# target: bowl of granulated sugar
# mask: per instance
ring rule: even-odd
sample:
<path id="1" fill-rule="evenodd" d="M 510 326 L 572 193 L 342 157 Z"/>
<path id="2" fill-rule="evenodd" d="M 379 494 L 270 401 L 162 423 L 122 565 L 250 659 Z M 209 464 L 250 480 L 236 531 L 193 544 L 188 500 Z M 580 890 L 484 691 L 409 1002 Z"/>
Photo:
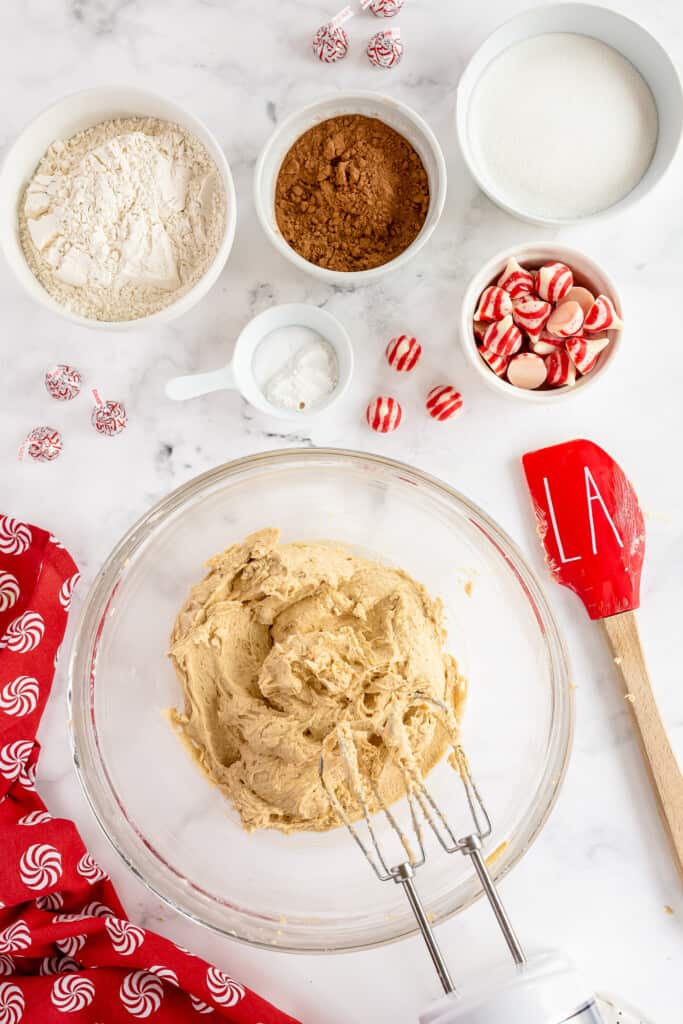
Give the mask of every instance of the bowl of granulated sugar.
<path id="1" fill-rule="evenodd" d="M 663 47 L 639 24 L 607 8 L 571 3 L 540 7 L 515 16 L 496 30 L 472 57 L 459 82 L 456 108 L 457 130 L 462 153 L 472 175 L 489 198 L 514 216 L 543 225 L 569 224 L 623 209 L 648 193 L 668 169 L 680 141 L 683 124 L 683 95 L 677 71 Z"/>
<path id="2" fill-rule="evenodd" d="M 142 89 L 102 87 L 67 96 L 43 112 L 28 125 L 7 154 L 0 178 L 0 192 L 4 200 L 0 214 L 0 240 L 7 261 L 28 294 L 46 308 L 83 326 L 116 329 L 170 320 L 189 310 L 209 291 L 226 264 L 235 235 L 236 197 L 230 168 L 218 142 L 202 122 L 170 100 Z"/>

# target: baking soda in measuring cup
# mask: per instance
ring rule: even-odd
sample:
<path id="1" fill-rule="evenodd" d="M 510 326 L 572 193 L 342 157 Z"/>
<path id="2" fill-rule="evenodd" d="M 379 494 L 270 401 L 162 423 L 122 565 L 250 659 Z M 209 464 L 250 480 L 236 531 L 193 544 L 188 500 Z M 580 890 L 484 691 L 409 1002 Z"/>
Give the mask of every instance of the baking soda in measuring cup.
<path id="1" fill-rule="evenodd" d="M 334 347 L 320 334 L 312 328 L 300 325 L 278 327 L 265 336 L 255 350 L 252 361 L 252 369 L 255 380 L 268 402 L 277 407 L 295 412 L 313 409 L 327 398 L 337 387 L 339 380 L 339 365 Z"/>

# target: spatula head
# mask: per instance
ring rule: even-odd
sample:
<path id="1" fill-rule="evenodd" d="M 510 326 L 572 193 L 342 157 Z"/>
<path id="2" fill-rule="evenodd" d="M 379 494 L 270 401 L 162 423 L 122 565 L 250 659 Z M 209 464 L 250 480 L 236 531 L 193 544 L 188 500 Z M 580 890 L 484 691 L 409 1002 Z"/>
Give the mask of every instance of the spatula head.
<path id="1" fill-rule="evenodd" d="M 645 548 L 645 530 L 643 516 L 633 487 L 615 461 L 600 447 L 588 440 L 574 440 L 523 455 L 523 465 L 536 516 L 538 532 L 545 550 L 546 561 L 556 581 L 573 590 L 579 595 L 592 619 L 599 619 L 637 608 L 640 600 L 640 580 Z"/>

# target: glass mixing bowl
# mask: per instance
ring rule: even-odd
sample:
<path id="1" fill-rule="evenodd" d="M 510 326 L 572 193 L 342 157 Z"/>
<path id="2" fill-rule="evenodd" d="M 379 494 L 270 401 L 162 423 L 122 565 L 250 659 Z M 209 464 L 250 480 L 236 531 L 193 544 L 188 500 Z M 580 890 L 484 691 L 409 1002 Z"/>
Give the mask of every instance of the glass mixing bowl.
<path id="1" fill-rule="evenodd" d="M 133 872 L 173 907 L 220 932 L 256 945 L 293 951 L 341 951 L 379 944 L 411 934 L 416 928 L 400 885 L 380 883 L 343 827 L 324 834 L 245 833 L 228 801 L 201 774 L 168 722 L 164 710 L 181 702 L 180 689 L 165 651 L 175 615 L 209 557 L 259 527 L 279 525 L 284 540 L 333 540 L 406 570 L 444 601 L 450 649 L 471 682 L 461 737 L 494 825 L 487 847 L 494 875 L 499 878 L 519 860 L 543 825 L 558 794 L 572 740 L 573 704 L 563 643 L 541 587 L 514 544 L 483 512 L 442 482 L 408 466 L 376 456 L 336 450 L 288 450 L 253 456 L 216 468 L 174 491 L 139 521 L 113 551 L 89 593 L 71 654 L 69 687 L 75 763 L 89 801 L 106 835 Z M 417 872 L 417 886 L 435 923 L 463 909 L 481 893 L 468 857 L 444 853 L 427 835 L 427 863 Z M 430 788 L 462 835 L 472 831 L 460 783 L 444 761 L 430 775 Z"/>

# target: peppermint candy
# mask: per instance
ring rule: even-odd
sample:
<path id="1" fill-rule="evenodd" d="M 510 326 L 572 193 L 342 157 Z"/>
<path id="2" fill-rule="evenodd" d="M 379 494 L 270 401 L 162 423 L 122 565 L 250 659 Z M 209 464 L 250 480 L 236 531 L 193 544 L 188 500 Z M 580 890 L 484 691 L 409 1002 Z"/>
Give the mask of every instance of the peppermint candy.
<path id="1" fill-rule="evenodd" d="M 163 995 L 163 982 L 152 973 L 143 970 L 139 970 L 126 975 L 120 987 L 119 993 L 122 1004 L 132 1016 L 142 1019 L 148 1017 L 161 1006 Z"/>
<path id="2" fill-rule="evenodd" d="M 71 401 L 80 393 L 82 381 L 81 373 L 71 366 L 64 364 L 57 364 L 46 372 L 44 380 L 45 386 L 48 392 L 54 399 L 62 401 Z"/>
<path id="3" fill-rule="evenodd" d="M 125 407 L 121 402 L 111 400 L 103 401 L 97 390 L 93 389 L 92 393 L 96 403 L 91 415 L 91 422 L 98 433 L 107 436 L 115 436 L 126 428 L 128 419 Z"/>
<path id="4" fill-rule="evenodd" d="M 574 365 L 581 374 L 585 375 L 593 370 L 597 362 L 599 354 L 609 345 L 609 338 L 605 337 L 588 339 L 581 337 L 571 338 L 566 341 L 566 350 Z"/>
<path id="5" fill-rule="evenodd" d="M 25 1002 L 23 994 L 19 986 L 11 982 L 4 982 L 0 984 L 0 1024 L 18 1024 L 22 1019 L 24 1014 Z"/>
<path id="6" fill-rule="evenodd" d="M 92 884 L 98 881 L 105 879 L 107 876 L 106 872 L 97 864 L 90 854 L 85 853 L 79 861 L 76 867 L 77 872 L 84 878 Z"/>
<path id="7" fill-rule="evenodd" d="M 483 348 L 479 350 L 481 356 L 490 368 L 500 377 L 504 375 L 509 361 L 509 356 L 501 355 L 491 350 Z"/>
<path id="8" fill-rule="evenodd" d="M 512 300 L 518 299 L 527 294 L 532 294 L 534 291 L 535 284 L 533 274 L 521 266 L 513 256 L 508 262 L 501 276 L 497 282 L 498 287 L 502 288 L 509 293 Z"/>
<path id="9" fill-rule="evenodd" d="M 463 407 L 463 399 L 461 394 L 450 385 L 433 387 L 427 395 L 426 406 L 427 411 L 432 418 L 440 422 L 451 418 Z"/>
<path id="10" fill-rule="evenodd" d="M 50 997 L 52 1003 L 60 1012 L 73 1013 L 84 1009 L 92 1003 L 95 996 L 95 987 L 92 980 L 79 974 L 72 973 L 57 978 L 53 984 Z"/>
<path id="11" fill-rule="evenodd" d="M 20 457 L 25 449 L 31 458 L 37 461 L 52 461 L 60 455 L 63 447 L 62 437 L 59 431 L 49 426 L 39 426 L 31 430 L 27 436 L 20 450 Z"/>
<path id="12" fill-rule="evenodd" d="M 314 37 L 312 43 L 314 55 L 321 61 L 325 63 L 331 63 L 344 58 L 348 51 L 349 43 L 348 36 L 342 25 L 354 15 L 350 6 L 346 6 L 324 25 L 319 28 Z"/>
<path id="13" fill-rule="evenodd" d="M 112 916 L 105 918 L 105 927 L 111 941 L 113 949 L 118 953 L 124 956 L 132 955 L 144 942 L 145 934 L 143 930 L 127 921 Z"/>
<path id="14" fill-rule="evenodd" d="M 206 978 L 207 987 L 213 998 L 218 1004 L 228 1007 L 236 1005 L 245 995 L 245 989 L 238 983 L 225 973 L 213 966 L 208 968 Z"/>
<path id="15" fill-rule="evenodd" d="M 522 352 L 511 359 L 507 369 L 507 378 L 510 383 L 517 387 L 529 390 L 534 390 L 539 387 L 545 382 L 547 374 L 545 363 L 542 357 L 531 352 Z"/>
<path id="16" fill-rule="evenodd" d="M 87 939 L 87 935 L 77 935 L 67 936 L 61 939 L 55 941 L 55 946 L 63 953 L 70 958 L 74 958 L 79 951 L 83 948 Z"/>
<path id="17" fill-rule="evenodd" d="M 32 541 L 32 533 L 27 525 L 4 515 L 0 515 L 0 552 L 10 555 L 21 555 L 27 550 Z"/>
<path id="18" fill-rule="evenodd" d="M 609 297 L 601 294 L 597 296 L 593 304 L 586 315 L 585 320 L 583 325 L 585 330 L 589 332 L 596 332 L 611 329 L 620 329 L 624 327 L 623 322 L 617 313 L 613 302 Z"/>
<path id="19" fill-rule="evenodd" d="M 366 52 L 370 63 L 379 68 L 391 68 L 399 64 L 403 56 L 404 46 L 400 36 L 400 31 L 397 27 L 389 30 L 381 31 L 372 36 L 368 44 Z"/>
<path id="20" fill-rule="evenodd" d="M 373 0 L 369 4 L 370 10 L 375 16 L 388 18 L 396 16 L 401 10 L 404 4 L 404 0 Z"/>
<path id="21" fill-rule="evenodd" d="M 74 589 L 80 579 L 80 573 L 78 572 L 63 582 L 58 595 L 59 602 L 66 612 L 70 609 Z"/>
<path id="22" fill-rule="evenodd" d="M 0 976 L 8 976 L 14 974 L 16 966 L 14 959 L 8 955 L 4 954 L 0 956 Z"/>
<path id="23" fill-rule="evenodd" d="M 511 315 L 513 311 L 513 302 L 509 293 L 503 288 L 496 286 L 489 286 L 482 292 L 477 309 L 474 315 L 474 321 L 486 321 L 493 322 L 501 320 L 505 317 Z"/>
<path id="24" fill-rule="evenodd" d="M 20 919 L 0 931 L 0 953 L 8 954 L 11 953 L 20 953 L 30 947 L 31 943 L 31 934 L 27 924 L 23 919 Z"/>
<path id="25" fill-rule="evenodd" d="M 548 334 L 561 338 L 568 338 L 578 334 L 584 323 L 584 313 L 578 302 L 565 299 L 556 308 L 548 319 L 546 327 Z"/>
<path id="26" fill-rule="evenodd" d="M 48 844 L 33 844 L 24 851 L 19 862 L 19 873 L 22 883 L 29 888 L 39 890 L 54 887 L 62 874 L 62 864 L 61 855 L 56 848 Z"/>
<path id="27" fill-rule="evenodd" d="M 385 351 L 386 358 L 389 365 L 398 372 L 410 372 L 417 365 L 422 353 L 422 347 L 414 336 L 400 335 L 390 341 Z"/>
<path id="28" fill-rule="evenodd" d="M 32 650 L 38 646 L 43 638 L 45 630 L 44 620 L 38 612 L 27 611 L 9 624 L 4 635 L 0 641 L 0 648 L 6 648 L 16 653 L 25 653 Z"/>
<path id="29" fill-rule="evenodd" d="M 366 409 L 366 420 L 371 429 L 376 432 L 385 433 L 392 432 L 399 427 L 402 417 L 402 409 L 398 401 L 389 396 L 378 396 L 369 403 Z"/>
<path id="30" fill-rule="evenodd" d="M 64 900 L 62 894 L 59 892 L 54 892 L 36 898 L 35 903 L 37 908 L 44 911 L 55 911 L 59 909 L 63 906 Z"/>
<path id="31" fill-rule="evenodd" d="M 501 320 L 490 324 L 483 339 L 483 348 L 489 350 L 498 355 L 510 356 L 522 347 L 522 333 L 513 321 L 512 316 L 507 316 Z"/>
<path id="32" fill-rule="evenodd" d="M 19 598 L 20 590 L 18 582 L 15 576 L 8 572 L 0 572 L 0 613 L 10 610 Z"/>
<path id="33" fill-rule="evenodd" d="M 546 357 L 545 361 L 547 374 L 546 383 L 552 387 L 558 387 L 573 386 L 576 381 L 576 368 L 565 350 L 557 350 Z"/>
<path id="34" fill-rule="evenodd" d="M 18 780 L 29 789 L 28 784 L 31 780 L 30 770 L 27 761 L 34 747 L 33 740 L 16 740 L 0 748 L 0 775 L 9 781 Z"/>
<path id="35" fill-rule="evenodd" d="M 546 324 L 553 313 L 552 305 L 531 295 L 525 295 L 514 303 L 512 316 L 515 323 L 529 334 L 540 334 Z"/>
<path id="36" fill-rule="evenodd" d="M 573 275 L 569 267 L 559 261 L 543 265 L 538 272 L 536 283 L 536 290 L 538 295 L 547 302 L 558 303 L 565 297 L 574 284 Z"/>
<path id="37" fill-rule="evenodd" d="M 9 716 L 24 717 L 34 711 L 37 706 L 40 689 L 38 681 L 34 678 L 29 676 L 20 676 L 5 684 L 0 690 L 0 710 Z"/>
<path id="38" fill-rule="evenodd" d="M 29 813 L 18 819 L 18 824 L 24 826 L 31 826 L 47 822 L 53 820 L 53 816 L 48 812 L 44 810 L 38 810 Z M 57 894 L 52 894 L 56 896 Z"/>

